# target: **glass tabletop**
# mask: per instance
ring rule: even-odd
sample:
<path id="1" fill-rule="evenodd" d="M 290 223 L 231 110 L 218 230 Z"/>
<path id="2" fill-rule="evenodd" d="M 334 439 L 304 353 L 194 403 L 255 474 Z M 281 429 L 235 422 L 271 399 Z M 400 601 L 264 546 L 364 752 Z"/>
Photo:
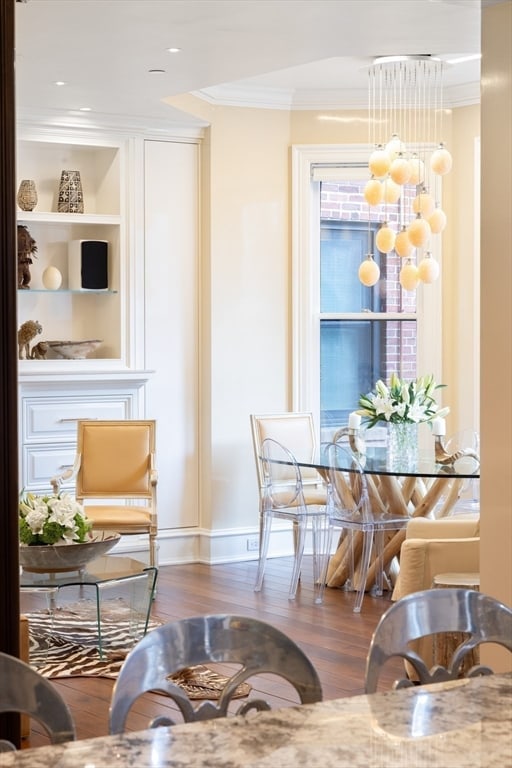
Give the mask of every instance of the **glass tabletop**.
<path id="1" fill-rule="evenodd" d="M 436 463 L 432 452 L 418 449 L 416 461 L 400 463 L 395 461 L 391 468 L 389 464 L 389 454 L 386 446 L 372 446 L 367 448 L 365 456 L 360 456 L 359 460 L 367 474 L 386 475 L 399 477 L 403 476 L 422 477 L 471 478 L 478 478 L 480 468 L 478 462 L 468 457 L 466 461 L 460 460 L 453 465 L 448 466 Z M 330 465 L 325 452 L 321 449 L 315 456 L 304 457 L 299 454 L 295 455 L 298 466 L 314 468 L 320 471 L 329 469 Z M 292 463 L 281 458 L 269 460 L 279 463 L 288 464 Z M 348 465 L 339 469 L 352 469 Z"/>
<path id="2" fill-rule="evenodd" d="M 79 585 L 94 585 L 109 582 L 121 581 L 146 574 L 152 573 L 156 576 L 156 568 L 134 559 L 115 555 L 104 555 L 91 562 L 82 570 L 51 573 L 34 573 L 23 570 L 20 576 L 20 587 L 38 587 L 45 588 Z"/>

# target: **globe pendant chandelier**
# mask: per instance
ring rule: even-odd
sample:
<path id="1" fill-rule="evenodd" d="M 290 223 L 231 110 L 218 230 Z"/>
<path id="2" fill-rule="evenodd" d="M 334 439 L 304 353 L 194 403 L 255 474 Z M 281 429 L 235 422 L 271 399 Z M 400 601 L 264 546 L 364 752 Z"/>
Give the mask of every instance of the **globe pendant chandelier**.
<path id="1" fill-rule="evenodd" d="M 369 208 L 378 210 L 380 225 L 375 238 L 375 244 L 380 252 L 387 254 L 394 251 L 403 261 L 399 277 L 401 286 L 406 290 L 415 290 L 419 283 L 432 283 L 439 275 L 439 264 L 433 257 L 431 251 L 433 238 L 441 233 L 446 225 L 446 216 L 439 203 L 442 176 L 451 171 L 452 159 L 442 140 L 443 94 L 443 61 L 429 55 L 380 57 L 374 60 L 369 70 L 368 114 L 370 153 L 368 164 L 370 177 L 364 189 L 364 196 Z M 366 286 L 374 286 L 380 278 L 380 271 L 371 251 L 370 215 L 369 214 L 368 253 L 359 268 L 359 279 Z M 393 214 L 395 220 L 391 222 L 388 207 L 397 203 L 398 214 Z"/>

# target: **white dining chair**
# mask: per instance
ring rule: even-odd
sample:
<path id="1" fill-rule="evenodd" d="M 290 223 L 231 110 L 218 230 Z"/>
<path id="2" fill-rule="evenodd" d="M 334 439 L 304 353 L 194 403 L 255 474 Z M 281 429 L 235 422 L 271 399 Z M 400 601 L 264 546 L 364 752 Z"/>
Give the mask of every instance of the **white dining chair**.
<path id="1" fill-rule="evenodd" d="M 313 542 L 313 573 L 315 602 L 320 602 L 320 581 L 325 551 L 327 491 L 322 477 L 314 467 L 298 466 L 297 459 L 314 461 L 316 453 L 316 436 L 313 418 L 311 412 L 289 412 L 273 414 L 251 415 L 250 420 L 260 499 L 260 536 L 259 559 L 255 591 L 261 591 L 269 547 L 273 519 L 291 520 L 294 536 L 294 561 L 288 599 L 295 599 L 300 576 L 307 530 L 311 526 Z"/>
<path id="2" fill-rule="evenodd" d="M 373 553 L 377 562 L 374 594 L 382 596 L 384 575 L 383 557 L 385 532 L 405 529 L 409 521 L 407 516 L 391 514 L 385 509 L 374 509 L 371 504 L 367 481 L 363 468 L 359 460 L 345 445 L 338 443 L 330 443 L 324 446 L 323 452 L 329 466 L 328 472 L 329 484 L 327 553 L 330 553 L 335 528 L 342 529 L 344 535 L 348 537 L 349 577 L 345 583 L 344 589 L 356 591 L 353 612 L 360 612 L 367 584 L 369 570 Z M 327 577 L 328 556 L 324 560 L 324 573 L 320 581 L 320 599 L 322 599 Z M 361 552 L 357 569 L 355 565 L 356 552 Z"/>

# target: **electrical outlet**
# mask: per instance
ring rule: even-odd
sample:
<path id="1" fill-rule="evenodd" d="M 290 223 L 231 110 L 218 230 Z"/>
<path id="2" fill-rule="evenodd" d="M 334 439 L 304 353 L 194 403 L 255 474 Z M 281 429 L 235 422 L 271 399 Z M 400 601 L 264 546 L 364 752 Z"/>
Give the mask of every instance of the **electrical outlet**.
<path id="1" fill-rule="evenodd" d="M 246 544 L 248 552 L 249 551 L 257 551 L 259 548 L 259 538 L 257 537 L 250 537 L 252 538 L 247 538 Z"/>

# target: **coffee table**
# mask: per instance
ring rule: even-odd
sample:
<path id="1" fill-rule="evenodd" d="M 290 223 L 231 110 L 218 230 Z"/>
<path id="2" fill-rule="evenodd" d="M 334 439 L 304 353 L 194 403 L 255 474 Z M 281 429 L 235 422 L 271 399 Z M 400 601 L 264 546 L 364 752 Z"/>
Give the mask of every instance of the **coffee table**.
<path id="1" fill-rule="evenodd" d="M 91 562 L 82 570 L 53 573 L 33 573 L 22 570 L 20 576 L 20 589 L 22 594 L 31 593 L 45 596 L 48 613 L 54 618 L 59 607 L 65 607 L 66 603 L 85 601 L 94 606 L 97 625 L 98 650 L 100 658 L 104 658 L 104 647 L 102 635 L 102 615 L 105 609 L 107 595 L 120 599 L 126 607 L 130 633 L 135 642 L 146 633 L 157 579 L 157 568 L 145 564 L 135 559 L 114 555 L 105 555 Z"/>

